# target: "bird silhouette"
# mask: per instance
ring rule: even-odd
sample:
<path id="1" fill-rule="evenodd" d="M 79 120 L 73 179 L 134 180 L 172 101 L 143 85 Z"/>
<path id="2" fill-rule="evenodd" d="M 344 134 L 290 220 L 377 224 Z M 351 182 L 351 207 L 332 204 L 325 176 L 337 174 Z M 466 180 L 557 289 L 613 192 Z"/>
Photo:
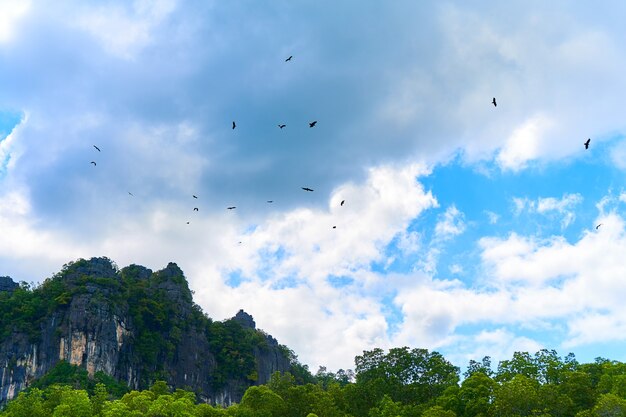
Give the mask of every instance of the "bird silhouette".
<path id="1" fill-rule="evenodd" d="M 340 206 L 343 206 L 345 202 L 345 200 L 342 200 L 340 204 Z"/>
<path id="2" fill-rule="evenodd" d="M 95 166 L 97 165 L 95 161 L 93 161 L 89 162 Z"/>
<path id="3" fill-rule="evenodd" d="M 196 199 L 198 198 L 196 195 L 192 195 L 193 198 Z"/>
<path id="4" fill-rule="evenodd" d="M 199 209 L 197 207 L 192 210 L 196 211 L 199 211 Z"/>
<path id="5" fill-rule="evenodd" d="M 493 97 L 492 104 L 495 106 L 493 107 L 497 107 L 496 99 L 497 98 Z"/>
<path id="6" fill-rule="evenodd" d="M 101 152 L 101 150 L 95 145 L 92 146 L 98 151 Z"/>
<path id="7" fill-rule="evenodd" d="M 317 121 L 313 121 L 309 123 L 309 127 L 312 128 L 316 125 Z"/>
<path id="8" fill-rule="evenodd" d="M 236 209 L 236 206 L 231 206 L 226 208 L 229 210 Z"/>
<path id="9" fill-rule="evenodd" d="M 302 187 L 301 186 L 302 190 L 310 192 L 313 192 L 314 190 L 307 187 Z"/>
<path id="10" fill-rule="evenodd" d="M 336 229 L 336 226 L 331 227 L 334 229 Z"/>
<path id="11" fill-rule="evenodd" d="M 190 224 L 189 220 L 187 223 L 186 221 L 186 224 Z"/>
<path id="12" fill-rule="evenodd" d="M 598 228 L 604 224 L 601 223 L 599 224 L 595 227 L 596 230 L 600 229 Z"/>
<path id="13" fill-rule="evenodd" d="M 268 200 L 267 203 L 273 203 L 273 200 Z"/>
<path id="14" fill-rule="evenodd" d="M 135 196 L 130 192 L 127 193 L 131 196 Z"/>
<path id="15" fill-rule="evenodd" d="M 589 147 L 590 142 L 590 138 L 588 138 L 586 142 L 584 142 L 585 149 L 588 149 Z"/>
<path id="16" fill-rule="evenodd" d="M 236 128 L 236 124 L 234 120 L 232 123 L 232 129 L 235 129 Z"/>
<path id="17" fill-rule="evenodd" d="M 286 124 L 280 124 L 277 126 L 281 129 L 282 129 L 287 126 L 286 125 Z"/>
<path id="18" fill-rule="evenodd" d="M 290 56 L 284 61 L 286 62 L 291 61 L 293 57 L 294 56 Z"/>

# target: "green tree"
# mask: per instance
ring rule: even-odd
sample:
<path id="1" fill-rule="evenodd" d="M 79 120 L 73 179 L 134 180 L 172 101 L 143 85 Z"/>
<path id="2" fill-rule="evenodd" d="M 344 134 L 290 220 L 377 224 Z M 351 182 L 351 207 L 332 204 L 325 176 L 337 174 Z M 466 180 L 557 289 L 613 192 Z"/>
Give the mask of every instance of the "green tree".
<path id="1" fill-rule="evenodd" d="M 442 407 L 437 405 L 426 409 L 422 415 L 422 417 L 456 417 L 456 413 L 450 410 L 446 410 Z"/>
<path id="2" fill-rule="evenodd" d="M 512 360 L 504 360 L 499 363 L 497 372 L 495 378 L 496 381 L 501 382 L 506 382 L 511 380 L 518 375 L 523 375 L 534 380 L 539 381 L 539 368 L 532 356 L 527 352 L 514 352 Z"/>
<path id="3" fill-rule="evenodd" d="M 368 417 L 400 417 L 401 415 L 402 404 L 399 402 L 394 402 L 388 395 L 384 395 L 383 397 L 376 407 L 371 408 L 369 411 Z"/>
<path id="4" fill-rule="evenodd" d="M 193 401 L 191 401 L 189 397 L 185 396 L 176 399 L 173 395 L 164 394 L 155 399 L 150 405 L 148 411 L 144 414 L 148 417 L 159 417 L 163 416 L 172 417 L 194 417 L 195 407 Z"/>
<path id="5" fill-rule="evenodd" d="M 461 405 L 463 416 L 469 417 L 473 417 L 481 415 L 487 415 L 494 398 L 494 394 L 497 384 L 491 377 L 481 372 L 476 372 L 462 382 L 458 395 Z"/>
<path id="6" fill-rule="evenodd" d="M 98 383 L 95 388 L 94 393 L 91 398 L 92 407 L 93 411 L 93 415 L 97 416 L 100 415 L 104 404 L 108 399 L 109 395 L 105 385 L 101 383 Z"/>
<path id="7" fill-rule="evenodd" d="M 608 394 L 604 394 L 599 397 L 597 403 L 593 409 L 593 417 L 626 417 L 626 400 L 622 399 L 615 395 L 610 393 Z"/>
<path id="8" fill-rule="evenodd" d="M 592 379 L 590 375 L 584 372 L 576 371 L 572 372 L 565 372 L 563 375 L 563 379 L 559 386 L 559 391 L 570 398 L 574 404 L 574 413 L 585 410 L 591 409 L 595 405 L 596 396 L 594 388 L 592 383 Z"/>
<path id="9" fill-rule="evenodd" d="M 242 408 L 246 408 L 254 411 L 254 415 L 261 417 L 282 417 L 287 415 L 287 408 L 283 399 L 266 386 L 252 386 L 246 390 L 240 404 Z"/>
<path id="10" fill-rule="evenodd" d="M 52 410 L 46 407 L 43 396 L 43 391 L 39 389 L 35 388 L 25 392 L 20 392 L 16 399 L 9 402 L 4 413 L 4 415 L 12 417 L 46 417 L 51 414 Z"/>
<path id="11" fill-rule="evenodd" d="M 500 417 L 508 417 L 529 416 L 539 409 L 539 399 L 537 391 L 539 385 L 536 380 L 522 374 L 517 374 L 510 380 L 501 384 L 495 391 L 495 396 L 493 404 L 493 410 L 495 414 Z"/>
<path id="12" fill-rule="evenodd" d="M 93 413 L 92 406 L 88 394 L 85 390 L 74 390 L 69 387 L 63 387 L 66 388 L 62 390 L 60 402 L 54 409 L 52 416 L 55 417 L 92 417 Z"/>

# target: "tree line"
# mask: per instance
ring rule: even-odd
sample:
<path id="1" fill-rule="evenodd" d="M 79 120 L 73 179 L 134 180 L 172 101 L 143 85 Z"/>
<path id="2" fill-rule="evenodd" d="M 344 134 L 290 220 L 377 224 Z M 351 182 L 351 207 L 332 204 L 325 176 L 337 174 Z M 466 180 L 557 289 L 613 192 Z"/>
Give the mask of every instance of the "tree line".
<path id="1" fill-rule="evenodd" d="M 195 392 L 179 389 L 171 391 L 164 381 L 155 382 L 150 389 L 141 391 L 122 389 L 119 383 L 100 375 L 98 381 L 85 377 L 85 371 L 67 364 L 21 393 L 0 412 L 1 417 L 85 416 L 114 417 L 169 416 L 186 417 L 482 417 L 540 416 L 545 417 L 595 417 L 626 416 L 626 363 L 600 358 L 591 363 L 579 363 L 572 353 L 562 358 L 553 350 L 541 350 L 532 355 L 526 352 L 517 352 L 509 359 L 500 361 L 495 368 L 488 356 L 478 361 L 471 360 L 462 376 L 459 369 L 437 352 L 403 347 L 385 351 L 378 349 L 367 351 L 355 358 L 355 370 L 329 372 L 322 367 L 305 382 L 289 373 L 274 373 L 267 384 L 248 388 L 239 404 L 223 407 L 199 403 Z"/>

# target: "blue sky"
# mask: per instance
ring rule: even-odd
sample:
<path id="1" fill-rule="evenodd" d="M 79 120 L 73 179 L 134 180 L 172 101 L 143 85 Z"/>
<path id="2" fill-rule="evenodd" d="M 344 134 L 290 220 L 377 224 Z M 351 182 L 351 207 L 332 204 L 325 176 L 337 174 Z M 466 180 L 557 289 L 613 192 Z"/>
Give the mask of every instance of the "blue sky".
<path id="1" fill-rule="evenodd" d="M 159 0 L 113 1 L 98 5 L 66 0 L 58 2 L 0 2 L 0 274 L 37 283 L 58 271 L 64 263 L 81 257 L 108 256 L 121 266 L 136 263 L 158 270 L 174 260 L 185 272 L 199 304 L 214 319 L 231 318 L 241 307 L 253 315 L 259 326 L 292 348 L 310 367 L 349 368 L 362 350 L 406 345 L 439 350 L 461 367 L 487 354 L 500 361 L 518 350 L 556 349 L 562 354 L 572 351 L 584 362 L 599 356 L 622 360 L 626 341 L 625 274 L 626 145 L 622 98 L 626 96 L 623 7 L 618 1 L 589 6 L 565 2 L 517 1 L 488 6 L 483 2 L 304 2 L 270 1 L 261 3 Z"/>

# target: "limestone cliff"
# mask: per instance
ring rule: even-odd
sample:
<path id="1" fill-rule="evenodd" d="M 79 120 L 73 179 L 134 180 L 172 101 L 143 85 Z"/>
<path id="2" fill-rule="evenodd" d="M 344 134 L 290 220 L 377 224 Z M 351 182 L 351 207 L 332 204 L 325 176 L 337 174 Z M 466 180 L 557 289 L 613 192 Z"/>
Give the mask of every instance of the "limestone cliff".
<path id="1" fill-rule="evenodd" d="M 172 262 L 163 270 L 155 272 L 141 266 L 133 265 L 118 270 L 108 258 L 94 258 L 68 264 L 62 271 L 33 290 L 22 288 L 6 277 L 0 277 L 0 306 L 9 312 L 0 317 L 0 403 L 12 398 L 36 379 L 44 375 L 61 360 L 85 368 L 90 376 L 102 371 L 134 389 L 148 388 L 156 379 L 165 379 L 172 387 L 194 390 L 201 401 L 227 405 L 239 401 L 248 386 L 267 382 L 274 371 L 289 371 L 294 364 L 288 350 L 272 337 L 257 329 L 251 316 L 240 310 L 232 320 L 215 322 L 208 318 L 192 300 L 192 296 L 182 271 Z"/>

